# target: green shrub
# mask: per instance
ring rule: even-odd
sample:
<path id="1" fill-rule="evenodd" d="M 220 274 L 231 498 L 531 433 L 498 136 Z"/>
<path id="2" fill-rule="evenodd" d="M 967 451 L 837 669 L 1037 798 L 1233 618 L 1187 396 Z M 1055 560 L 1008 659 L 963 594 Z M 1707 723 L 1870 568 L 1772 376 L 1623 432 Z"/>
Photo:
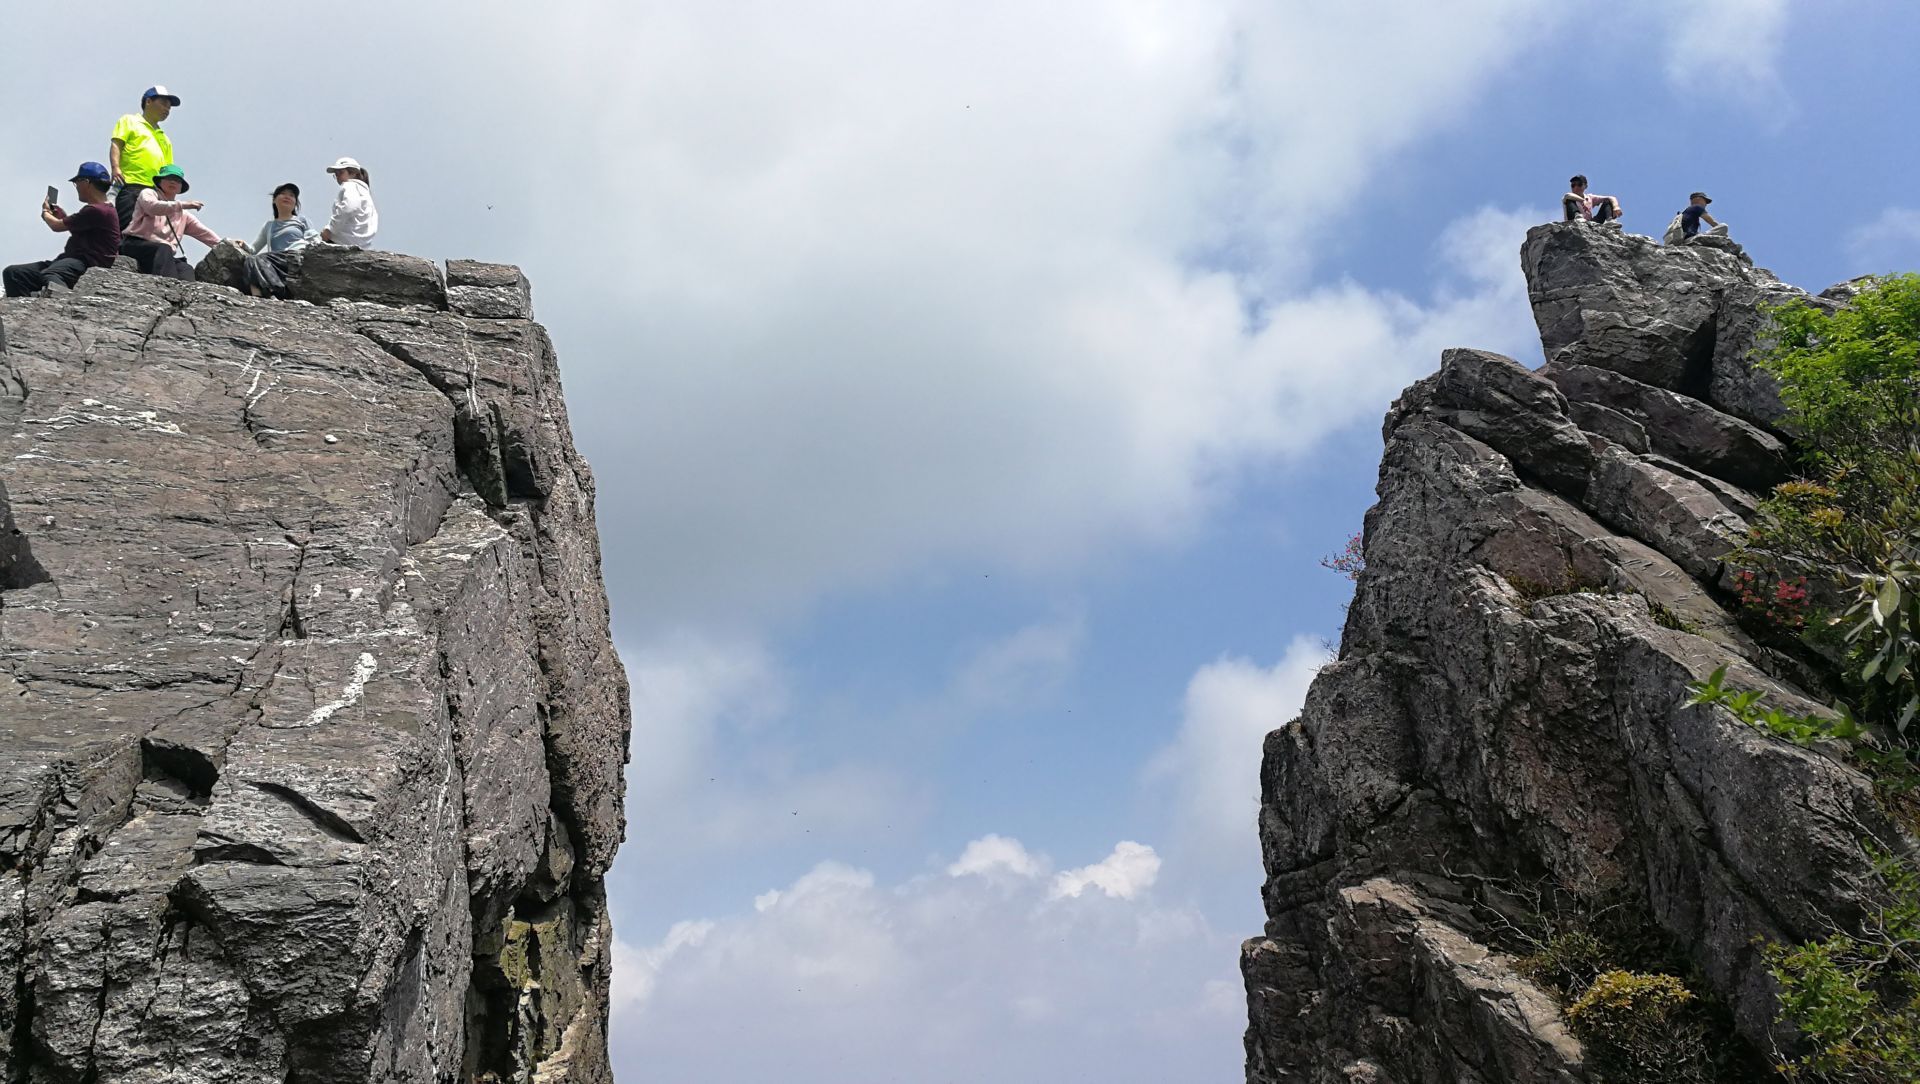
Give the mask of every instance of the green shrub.
<path id="1" fill-rule="evenodd" d="M 1675 976 L 1614 970 L 1599 975 L 1567 1010 L 1568 1029 L 1585 1044 L 1589 1065 L 1601 1081 L 1661 1084 L 1714 1081 L 1719 1075 L 1708 1041 L 1708 1025 L 1694 994 Z"/>
<path id="2" fill-rule="evenodd" d="M 1537 950 L 1515 960 L 1515 969 L 1531 981 L 1559 992 L 1564 997 L 1576 996 L 1599 976 L 1612 968 L 1618 956 L 1614 949 L 1588 930 L 1575 929 L 1549 936 Z"/>
<path id="3" fill-rule="evenodd" d="M 1835 313 L 1801 302 L 1772 310 L 1774 342 L 1753 360 L 1778 380 L 1802 478 L 1780 485 L 1762 502 L 1744 546 L 1733 555 L 1740 597 L 1756 623 L 1790 633 L 1805 624 L 1808 642 L 1824 644 L 1839 658 L 1837 727 L 1882 733 L 1883 741 L 1832 733 L 1827 722 L 1769 711 L 1746 720 L 1803 743 L 1833 736 L 1853 744 L 1858 760 L 1870 767 L 1890 766 L 1894 787 L 1909 789 L 1916 749 L 1907 741 L 1907 730 L 1920 712 L 1920 504 L 1920 274 L 1876 279 Z M 1815 595 L 1826 600 L 1821 613 L 1809 613 Z"/>
<path id="4" fill-rule="evenodd" d="M 1857 445 L 1911 404 L 1912 389 L 1920 378 L 1920 274 L 1879 277 L 1842 309 L 1830 314 L 1804 302 L 1773 309 L 1773 343 L 1754 360 L 1781 383 L 1781 398 L 1799 435 L 1817 448 L 1836 450 Z"/>
<path id="5" fill-rule="evenodd" d="M 1860 1084 L 1909 1084 L 1920 1079 L 1920 871 L 1884 852 L 1870 852 L 1887 894 L 1884 904 L 1868 914 L 1858 933 L 1836 933 L 1823 940 L 1795 946 L 1768 945 L 1765 952 L 1770 971 L 1778 985 L 1782 1020 L 1797 1029 L 1805 1039 L 1806 1052 L 1781 1061 L 1780 1072 L 1790 1080 Z"/>

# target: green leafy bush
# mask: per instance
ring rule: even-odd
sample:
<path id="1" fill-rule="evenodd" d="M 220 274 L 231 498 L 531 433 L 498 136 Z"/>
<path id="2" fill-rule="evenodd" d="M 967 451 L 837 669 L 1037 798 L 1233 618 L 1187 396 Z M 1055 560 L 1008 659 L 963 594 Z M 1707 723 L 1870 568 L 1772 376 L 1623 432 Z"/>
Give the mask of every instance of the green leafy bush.
<path id="1" fill-rule="evenodd" d="M 1800 435 L 1817 446 L 1837 451 L 1874 439 L 1874 431 L 1888 427 L 1898 428 L 1920 375 L 1920 274 L 1879 277 L 1833 314 L 1802 302 L 1773 309 L 1773 343 L 1754 360 L 1779 380 L 1782 398 Z"/>
<path id="2" fill-rule="evenodd" d="M 1720 1074 L 1708 1042 L 1708 1029 L 1694 994 L 1675 976 L 1614 970 L 1599 975 L 1567 1010 L 1568 1029 L 1585 1045 L 1590 1066 L 1601 1080 L 1653 1084 L 1687 1084 L 1717 1080 Z"/>
<path id="3" fill-rule="evenodd" d="M 1783 1060 L 1779 1067 L 1786 1079 L 1837 1084 L 1909 1084 L 1920 1079 L 1920 871 L 1886 853 L 1874 851 L 1871 857 L 1888 894 L 1884 904 L 1868 914 L 1858 933 L 1836 933 L 1822 940 L 1796 946 L 1768 945 L 1765 952 L 1770 971 L 1778 986 L 1782 1020 L 1796 1028 L 1806 1040 L 1807 1053 Z"/>
<path id="4" fill-rule="evenodd" d="M 1778 486 L 1761 505 L 1745 544 L 1733 557 L 1739 596 L 1758 625 L 1790 633 L 1805 624 L 1808 638 L 1829 645 L 1842 659 L 1839 685 L 1847 702 L 1834 713 L 1891 736 L 1889 744 L 1871 744 L 1860 759 L 1873 763 L 1891 747 L 1915 758 L 1906 733 L 1920 713 L 1920 491 L 1920 275 L 1902 275 L 1873 280 L 1844 308 L 1831 313 L 1803 302 L 1774 309 L 1775 341 L 1753 360 L 1777 379 L 1803 477 Z M 1759 720 L 1783 736 L 1813 741 L 1790 717 Z M 1815 597 L 1828 601 L 1813 614 Z"/>

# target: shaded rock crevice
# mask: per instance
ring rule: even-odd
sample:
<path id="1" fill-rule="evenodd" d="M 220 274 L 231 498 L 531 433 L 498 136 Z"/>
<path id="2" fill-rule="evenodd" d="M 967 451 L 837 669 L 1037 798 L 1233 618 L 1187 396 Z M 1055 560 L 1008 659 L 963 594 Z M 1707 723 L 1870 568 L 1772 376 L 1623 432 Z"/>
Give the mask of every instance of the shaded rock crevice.
<path id="1" fill-rule="evenodd" d="M 390 254 L 331 253 L 306 273 L 315 305 L 250 300 L 224 288 L 93 270 L 70 292 L 1 303 L 13 395 L 0 403 L 13 453 L 0 461 L 0 508 L 31 528 L 33 574 L 9 573 L 0 627 L 0 1078 L 49 1084 L 115 1079 L 215 1082 L 460 1080 L 472 1044 L 506 1036 L 493 1062 L 526 1068 L 499 1080 L 605 1082 L 609 944 L 602 880 L 623 832 L 619 786 L 629 724 L 625 680 L 609 636 L 589 473 L 571 444 L 555 358 L 517 270 L 464 264 L 457 303 L 436 268 Z M 457 431 L 463 404 L 494 422 L 503 492 L 483 493 Z M 403 328 L 429 361 L 416 366 L 364 332 Z M 510 1016 L 474 1015 L 470 1003 L 479 989 L 502 991 Z M 502 968 L 492 961 L 532 937 L 538 966 Z M 458 357 L 458 388 L 432 379 Z"/>
<path id="2" fill-rule="evenodd" d="M 1317 675 L 1301 715 L 1265 742 L 1260 819 L 1267 928 L 1243 947 L 1248 1082 L 1589 1080 L 1584 1051 L 1564 1027 L 1560 1004 L 1515 968 L 1511 919 L 1489 920 L 1487 885 L 1543 884 L 1572 907 L 1626 906 L 1695 972 L 1752 1051 L 1793 1042 L 1774 1022 L 1774 992 L 1755 942 L 1806 940 L 1859 918 L 1877 883 L 1860 841 L 1913 849 L 1860 772 L 1823 752 L 1787 744 L 1711 709 L 1687 706 L 1688 686 L 1718 668 L 1791 712 L 1817 709 L 1823 692 L 1801 659 L 1755 640 L 1735 614 L 1725 564 L 1761 497 L 1789 471 L 1777 388 L 1747 358 L 1769 333 L 1765 307 L 1798 298 L 1830 309 L 1843 295 L 1813 297 L 1783 284 L 1726 243 L 1669 245 L 1576 222 L 1531 229 L 1520 254 L 1548 363 L 1538 372 L 1484 351 L 1447 350 L 1437 373 L 1409 388 L 1387 414 L 1377 502 L 1365 519 L 1364 563 L 1336 659 Z"/>

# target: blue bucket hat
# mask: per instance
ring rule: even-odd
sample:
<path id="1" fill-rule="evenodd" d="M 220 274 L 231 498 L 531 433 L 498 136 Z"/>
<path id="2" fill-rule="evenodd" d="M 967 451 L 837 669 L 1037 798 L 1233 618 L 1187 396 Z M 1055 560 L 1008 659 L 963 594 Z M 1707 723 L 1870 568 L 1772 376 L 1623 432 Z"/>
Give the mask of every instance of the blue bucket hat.
<path id="1" fill-rule="evenodd" d="M 83 179 L 93 181 L 102 186 L 110 184 L 111 176 L 106 166 L 98 162 L 88 161 L 81 164 L 70 181 L 78 181 Z"/>
<path id="2" fill-rule="evenodd" d="M 147 89 L 142 96 L 142 102 L 153 99 L 165 99 L 172 105 L 176 107 L 181 106 L 181 99 L 177 96 L 172 94 L 163 86 L 156 85 Z"/>

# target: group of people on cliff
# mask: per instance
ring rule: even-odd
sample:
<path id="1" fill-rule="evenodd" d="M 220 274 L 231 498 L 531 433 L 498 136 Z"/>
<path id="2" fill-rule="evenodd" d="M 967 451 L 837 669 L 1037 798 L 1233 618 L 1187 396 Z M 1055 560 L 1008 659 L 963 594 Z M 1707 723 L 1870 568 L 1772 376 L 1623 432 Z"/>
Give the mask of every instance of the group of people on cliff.
<path id="1" fill-rule="evenodd" d="M 223 239 L 197 216 L 204 203 L 181 198 L 191 189 L 184 171 L 176 162 L 172 140 L 162 125 L 182 100 L 158 84 L 143 92 L 139 112 L 121 116 L 111 131 L 107 163 L 84 161 L 70 180 L 80 207 L 71 210 L 61 207 L 51 186 L 41 208 L 41 219 L 53 232 L 69 234 L 61 256 L 48 260 L 7 266 L 3 271 L 5 297 L 29 296 L 57 281 L 71 287 L 88 268 L 110 266 L 121 254 L 132 258 L 141 273 L 191 280 L 195 272 L 183 244 L 189 236 L 213 248 Z M 242 274 L 250 295 L 284 297 L 294 254 L 314 243 L 370 248 L 379 226 L 367 170 L 351 157 L 340 157 L 326 169 L 339 186 L 328 222 L 317 231 L 300 215 L 300 187 L 288 181 L 272 191 L 272 215 L 251 245 L 233 238 L 247 253 Z"/>
<path id="2" fill-rule="evenodd" d="M 1596 194 L 1589 191 L 1589 182 L 1584 174 L 1576 174 L 1570 180 L 1570 191 L 1562 197 L 1564 221 L 1584 220 L 1618 228 L 1622 212 L 1622 203 L 1615 197 Z M 1701 233 L 1703 220 L 1710 236 L 1727 237 L 1728 226 L 1715 220 L 1706 208 L 1713 202 L 1704 192 L 1696 191 L 1690 194 L 1688 205 L 1674 215 L 1663 235 L 1663 243 L 1670 245 L 1681 243 Z"/>

